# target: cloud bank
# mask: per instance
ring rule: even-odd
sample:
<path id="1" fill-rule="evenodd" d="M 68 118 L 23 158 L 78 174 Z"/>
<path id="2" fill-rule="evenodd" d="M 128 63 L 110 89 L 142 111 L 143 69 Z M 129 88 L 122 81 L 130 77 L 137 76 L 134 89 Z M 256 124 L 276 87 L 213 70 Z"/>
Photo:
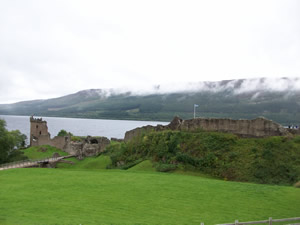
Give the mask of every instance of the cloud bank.
<path id="1" fill-rule="evenodd" d="M 206 85 L 196 82 L 262 77 L 274 78 L 287 77 L 300 77 L 300 2 L 296 0 L 226 0 L 201 1 L 195 0 L 158 0 L 148 1 L 130 0 L 126 1 L 118 0 L 105 1 L 91 0 L 82 1 L 78 0 L 12 0 L 14 1 L 0 1 L 0 103 L 57 97 L 85 89 L 117 89 L 122 88 L 147 90 L 156 85 L 156 91 L 200 87 L 206 89 Z M 248 88 L 256 83 L 244 84 Z M 278 85 L 287 85 L 284 81 Z"/>
<path id="2" fill-rule="evenodd" d="M 98 95 L 105 98 L 114 95 L 122 94 L 137 95 L 164 94 L 168 94 L 182 92 L 190 93 L 201 92 L 222 92 L 226 91 L 235 94 L 252 93 L 254 98 L 258 97 L 260 92 L 283 92 L 283 94 L 287 94 L 293 92 L 300 92 L 300 78 L 257 78 L 253 79 L 248 79 L 228 80 L 212 82 L 178 83 L 173 83 L 161 85 L 150 86 L 147 88 L 142 88 L 137 87 L 133 88 L 123 87 L 125 88 L 111 89 L 100 89 L 84 90 L 83 92 L 87 95 Z"/>

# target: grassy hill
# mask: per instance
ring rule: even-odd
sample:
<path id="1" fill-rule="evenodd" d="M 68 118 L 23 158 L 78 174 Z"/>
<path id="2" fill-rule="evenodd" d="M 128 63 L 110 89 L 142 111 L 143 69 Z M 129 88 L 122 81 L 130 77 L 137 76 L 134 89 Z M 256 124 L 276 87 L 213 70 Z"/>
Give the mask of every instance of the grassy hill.
<path id="1" fill-rule="evenodd" d="M 300 125 L 300 91 L 294 90 L 284 90 L 278 91 L 265 88 L 261 88 L 256 90 L 240 91 L 242 84 L 248 80 L 238 80 L 234 81 L 227 81 L 204 83 L 205 85 L 198 89 L 171 93 L 159 93 L 139 95 L 130 92 L 126 93 L 111 92 L 109 94 L 100 89 L 85 90 L 69 95 L 53 99 L 22 102 L 6 105 L 0 105 L 0 114 L 29 115 L 68 117 L 114 119 L 169 121 L 176 115 L 184 119 L 193 118 L 193 108 L 194 104 L 198 104 L 197 115 L 203 117 L 214 117 L 218 118 L 223 117 L 237 119 L 251 119 L 261 116 L 271 119 L 284 125 L 296 124 Z M 256 85 L 265 84 L 263 80 L 259 80 Z"/>
<path id="2" fill-rule="evenodd" d="M 79 170 L 45 169 L 31 168 L 33 169 L 14 169 L 0 172 L 1 185 L 0 200 L 0 224 L 8 225 L 19 224 L 25 225 L 40 224 L 48 225 L 59 224 L 102 224 L 127 225 L 138 224 L 142 225 L 161 224 L 179 225 L 184 224 L 199 225 L 201 221 L 210 224 L 232 222 L 236 219 L 242 221 L 263 220 L 269 217 L 278 218 L 298 217 L 300 212 L 300 189 L 291 187 L 251 184 L 209 179 L 193 176 L 186 176 L 174 174 L 151 172 L 139 172 L 115 170 Z"/>
<path id="3" fill-rule="evenodd" d="M 61 168 L 77 170 L 86 169 L 119 169 L 135 171 L 147 171 L 174 172 L 184 174 L 190 174 L 205 177 L 212 177 L 227 180 L 270 184 L 293 185 L 300 180 L 300 136 L 288 137 L 246 138 L 241 138 L 232 134 L 217 132 L 206 132 L 201 130 L 192 132 L 167 130 L 160 132 L 148 132 L 136 137 L 130 141 L 121 143 L 116 142 L 112 142 L 100 156 L 88 157 L 83 160 L 79 160 L 75 158 L 68 159 L 74 164 L 58 163 L 56 167 Z M 39 147 L 33 147 L 23 150 L 25 155 L 31 159 L 51 157 L 55 151 L 61 155 L 66 155 L 68 154 L 50 146 L 41 146 Z"/>
<path id="4" fill-rule="evenodd" d="M 66 169 L 80 169 L 78 170 L 86 169 L 93 170 L 106 169 L 111 163 L 110 157 L 109 156 L 101 155 L 97 157 L 88 157 L 82 160 L 78 160 L 77 158 L 72 158 L 66 159 L 73 162 L 75 164 L 59 163 L 57 164 L 57 168 Z"/>
<path id="5" fill-rule="evenodd" d="M 129 169 L 145 160 L 150 160 L 157 171 L 166 172 L 177 170 L 186 171 L 205 174 L 219 178 L 229 180 L 262 183 L 291 185 L 300 180 L 300 136 L 290 137 L 247 138 L 241 138 L 235 135 L 227 133 L 198 131 L 194 132 L 175 131 L 152 132 L 144 133 L 125 143 L 114 143 L 107 147 L 106 154 L 110 156 L 112 163 L 111 168 Z"/>
<path id="6" fill-rule="evenodd" d="M 26 156 L 30 159 L 41 159 L 45 158 L 52 157 L 54 153 L 58 153 L 61 156 L 65 156 L 69 154 L 61 150 L 51 146 L 46 145 L 44 146 L 33 146 L 26 149 L 22 150 L 23 151 L 25 156 Z"/>

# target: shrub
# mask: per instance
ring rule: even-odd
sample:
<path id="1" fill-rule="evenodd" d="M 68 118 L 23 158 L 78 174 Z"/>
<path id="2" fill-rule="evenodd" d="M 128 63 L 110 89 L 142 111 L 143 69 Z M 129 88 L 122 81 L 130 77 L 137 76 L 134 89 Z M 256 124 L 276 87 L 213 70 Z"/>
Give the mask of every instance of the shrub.
<path id="1" fill-rule="evenodd" d="M 76 136 L 72 136 L 71 139 L 71 141 L 76 142 L 81 142 L 82 140 L 80 137 Z"/>
<path id="2" fill-rule="evenodd" d="M 197 166 L 199 164 L 199 160 L 198 160 L 194 157 L 191 156 L 191 155 L 184 153 L 178 152 L 176 155 L 176 161 L 186 164 L 189 164 L 193 166 Z"/>
<path id="3" fill-rule="evenodd" d="M 300 135 L 298 135 L 294 137 L 294 142 L 298 144 L 300 144 Z"/>
<path id="4" fill-rule="evenodd" d="M 61 129 L 57 135 L 58 136 L 68 136 L 68 135 L 72 136 L 74 135 L 70 132 L 65 131 L 67 130 L 62 129 L 62 131 Z"/>
<path id="5" fill-rule="evenodd" d="M 111 157 L 112 167 L 116 167 L 126 169 L 131 167 L 141 160 L 151 160 L 154 164 L 157 171 L 166 172 L 171 171 L 179 167 L 185 168 L 190 167 L 213 176 L 230 180 L 264 183 L 275 184 L 293 184 L 300 179 L 300 144 L 297 137 L 290 139 L 284 137 L 254 138 L 239 138 L 232 134 L 212 132 L 201 132 L 173 131 L 168 130 L 159 132 L 148 132 L 134 138 L 128 142 L 118 143 L 113 143 L 107 147 L 105 153 Z"/>
<path id="6" fill-rule="evenodd" d="M 293 185 L 295 186 L 293 187 L 300 188 L 300 181 L 299 181 Z"/>
<path id="7" fill-rule="evenodd" d="M 155 164 L 155 167 L 157 171 L 162 172 L 167 172 L 174 171 L 177 167 L 177 166 L 173 164 L 172 164 L 159 163 Z"/>
<path id="8" fill-rule="evenodd" d="M 120 169 L 122 169 L 126 170 L 132 167 L 133 167 L 138 164 L 142 162 L 144 160 L 141 159 L 136 160 L 134 161 L 121 166 L 120 165 Z"/>

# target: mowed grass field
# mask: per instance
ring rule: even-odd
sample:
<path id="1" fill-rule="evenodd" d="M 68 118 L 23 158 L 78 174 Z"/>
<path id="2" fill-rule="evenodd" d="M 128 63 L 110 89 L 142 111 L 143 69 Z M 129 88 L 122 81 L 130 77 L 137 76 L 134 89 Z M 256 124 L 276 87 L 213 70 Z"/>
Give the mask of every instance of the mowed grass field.
<path id="1" fill-rule="evenodd" d="M 151 172 L 111 170 L 85 170 L 28 168 L 29 169 L 15 169 L 0 171 L 0 224 L 10 225 L 59 224 L 111 224 L 117 225 L 126 224 L 173 224 L 193 224 L 198 225 L 202 222 L 209 224 L 232 222 L 237 218 L 241 221 L 262 220 L 269 217 L 278 218 L 300 217 L 300 188 L 232 182 L 178 174 Z"/>

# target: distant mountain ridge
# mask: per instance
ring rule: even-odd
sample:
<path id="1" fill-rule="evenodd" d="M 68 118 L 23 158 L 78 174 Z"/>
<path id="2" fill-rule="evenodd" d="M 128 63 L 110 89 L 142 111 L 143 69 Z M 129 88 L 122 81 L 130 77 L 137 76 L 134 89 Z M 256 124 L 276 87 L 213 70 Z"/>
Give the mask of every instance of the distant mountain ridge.
<path id="1" fill-rule="evenodd" d="M 102 89 L 93 89 L 80 91 L 76 93 L 52 99 L 27 101 L 10 104 L 4 104 L 0 105 L 0 114 L 13 115 L 29 115 L 88 118 L 115 119 L 144 120 L 152 120 L 169 121 L 176 115 L 184 119 L 193 118 L 193 104 L 200 105 L 197 109 L 197 116 L 204 117 L 224 117 L 236 119 L 252 119 L 261 116 L 271 119 L 284 125 L 296 124 L 300 125 L 300 78 L 281 78 L 273 79 L 261 78 L 257 79 L 230 80 L 215 82 L 205 82 L 191 83 L 178 88 L 174 85 L 169 88 L 165 86 L 157 86 L 150 90 L 140 91 L 118 90 L 110 89 L 106 90 Z"/>

